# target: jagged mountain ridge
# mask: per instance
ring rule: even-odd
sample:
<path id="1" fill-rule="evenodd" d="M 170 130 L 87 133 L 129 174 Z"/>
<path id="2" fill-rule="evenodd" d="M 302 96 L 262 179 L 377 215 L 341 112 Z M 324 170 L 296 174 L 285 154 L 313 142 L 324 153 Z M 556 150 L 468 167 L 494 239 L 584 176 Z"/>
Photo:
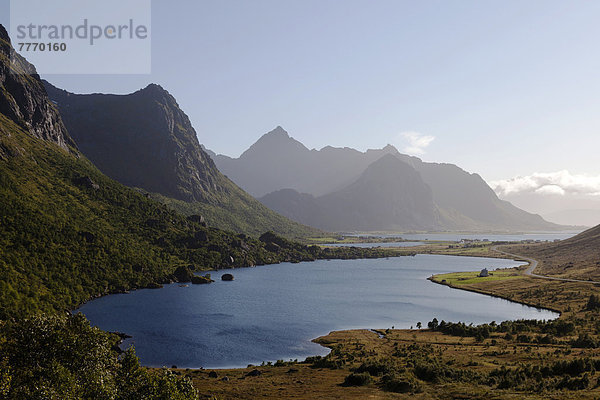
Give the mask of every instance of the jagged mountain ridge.
<path id="1" fill-rule="evenodd" d="M 220 170 L 242 188 L 257 198 L 274 191 L 284 188 L 291 188 L 300 192 L 318 196 L 329 193 L 347 186 L 357 179 L 368 166 L 386 154 L 398 152 L 391 145 L 379 150 L 368 150 L 364 153 L 350 148 L 338 148 L 327 146 L 320 150 L 310 150 L 301 143 L 291 137 L 281 126 L 277 127 L 263 136 L 236 159 L 223 155 L 218 155 L 209 150 L 211 156 Z"/>
<path id="2" fill-rule="evenodd" d="M 237 159 L 211 153 L 218 168 L 240 186 L 259 197 L 268 206 L 289 217 L 304 223 L 313 223 L 313 219 L 306 216 L 298 218 L 299 211 L 284 201 L 292 201 L 296 208 L 313 210 L 321 220 L 325 217 L 322 210 L 315 210 L 315 203 L 309 204 L 307 194 L 316 198 L 341 191 L 355 183 L 369 166 L 386 155 L 392 155 L 412 167 L 431 190 L 434 205 L 431 211 L 439 213 L 439 222 L 436 229 L 451 230 L 477 230 L 520 231 L 560 229 L 560 226 L 543 220 L 540 216 L 526 212 L 499 198 L 478 174 L 469 173 L 454 165 L 422 162 L 419 158 L 401 154 L 392 146 L 361 152 L 353 149 L 326 147 L 320 150 L 310 150 L 291 137 L 280 126 L 266 134 Z M 373 215 L 367 202 L 363 202 L 363 214 Z M 318 224 L 315 226 L 339 226 L 344 224 L 340 221 L 332 224 Z M 427 230 L 430 225 L 425 224 L 419 229 Z M 280 189 L 291 189 L 296 192 L 288 191 L 281 193 Z M 271 189 L 277 193 L 271 194 L 264 192 Z M 358 225 L 351 230 L 361 230 Z M 406 221 L 403 225 L 412 225 Z M 377 230 L 385 229 L 381 225 Z"/>
<path id="3" fill-rule="evenodd" d="M 269 209 L 239 188 L 219 171 L 211 158 L 203 149 L 187 115 L 181 110 L 174 97 L 159 85 L 153 84 L 128 95 L 96 94 L 73 94 L 45 82 L 49 96 L 56 104 L 68 130 L 77 143 L 80 150 L 105 174 L 127 186 L 144 189 L 161 201 L 186 214 L 200 213 L 206 216 L 209 223 L 217 227 L 255 235 L 271 230 L 292 237 L 319 234 L 316 230 L 291 221 Z"/>

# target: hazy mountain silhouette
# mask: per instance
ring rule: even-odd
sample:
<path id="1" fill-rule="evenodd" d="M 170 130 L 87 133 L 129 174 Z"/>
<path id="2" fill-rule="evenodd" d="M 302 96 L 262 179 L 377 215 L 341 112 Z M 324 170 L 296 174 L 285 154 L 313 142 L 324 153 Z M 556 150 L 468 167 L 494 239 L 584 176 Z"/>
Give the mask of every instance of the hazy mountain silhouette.
<path id="1" fill-rule="evenodd" d="M 310 150 L 301 143 L 290 137 L 284 129 L 279 126 L 270 132 L 264 135 L 237 159 L 222 155 L 211 154 L 219 170 L 255 197 L 260 197 L 270 192 L 284 188 L 290 188 L 317 196 L 329 193 L 342 188 L 356 180 L 369 165 L 385 154 L 398 152 L 391 145 L 379 150 L 369 150 L 365 153 L 349 148 L 336 148 L 328 146 L 320 150 Z"/>
<path id="2" fill-rule="evenodd" d="M 261 200 L 264 204 L 277 210 L 291 218 L 323 229 L 336 231 L 353 230 L 371 231 L 376 230 L 433 230 L 442 228 L 439 212 L 433 201 L 431 190 L 420 177 L 419 173 L 410 166 L 389 153 L 371 164 L 354 183 L 338 191 L 315 198 L 308 194 L 301 194 L 291 189 L 284 189 L 264 196 Z"/>
<path id="3" fill-rule="evenodd" d="M 452 164 L 425 163 L 418 158 L 402 154 L 393 146 L 361 152 L 354 149 L 326 147 L 320 150 L 310 150 L 290 136 L 280 126 L 263 136 L 237 159 L 211 153 L 218 168 L 240 186 L 257 197 L 269 207 L 297 221 L 326 229 L 364 230 L 366 225 L 375 230 L 389 230 L 391 226 L 422 230 L 437 229 L 460 230 L 545 230 L 560 229 L 558 225 L 547 222 L 537 215 L 526 212 L 499 198 L 478 174 L 471 174 Z M 398 202 L 398 190 L 407 191 L 423 202 L 425 198 L 421 183 L 429 187 L 428 213 L 409 207 L 408 196 Z M 367 172 L 372 164 L 385 156 L 388 161 L 374 166 L 381 176 Z M 420 181 L 414 179 L 401 182 L 399 175 L 413 176 L 416 172 Z M 402 164 L 393 163 L 390 158 L 397 158 Z M 417 212 L 417 216 L 410 220 L 410 212 Z M 369 187 L 372 193 L 357 188 Z M 325 206 L 334 203 L 335 198 L 338 206 Z M 406 213 L 402 212 L 401 207 L 408 207 Z M 342 196 L 355 196 L 345 200 Z M 364 222 L 367 217 L 371 222 Z"/>

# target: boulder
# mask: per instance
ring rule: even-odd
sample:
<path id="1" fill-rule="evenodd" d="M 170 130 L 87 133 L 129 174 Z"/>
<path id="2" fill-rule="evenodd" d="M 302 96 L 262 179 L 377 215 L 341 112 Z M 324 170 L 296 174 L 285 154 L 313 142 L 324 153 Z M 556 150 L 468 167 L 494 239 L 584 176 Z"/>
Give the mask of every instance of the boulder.
<path id="1" fill-rule="evenodd" d="M 82 177 L 75 179 L 75 184 L 88 188 L 92 189 L 97 190 L 101 187 L 93 181 L 89 176 L 84 176 L 86 177 Z"/>
<path id="2" fill-rule="evenodd" d="M 194 234 L 194 238 L 199 242 L 208 242 L 208 235 L 206 231 L 202 230 L 200 231 L 199 231 Z"/>
<path id="3" fill-rule="evenodd" d="M 192 272 L 190 267 L 186 266 L 181 266 L 177 268 L 173 274 L 174 277 L 177 282 L 188 282 L 192 281 L 193 277 L 195 276 Z"/>
<path id="4" fill-rule="evenodd" d="M 232 274 L 226 273 L 221 276 L 221 279 L 224 281 L 232 281 L 234 280 L 234 276 Z"/>
<path id="5" fill-rule="evenodd" d="M 81 238 L 88 243 L 94 243 L 96 240 L 96 236 L 90 232 L 85 231 L 81 231 L 78 233 Z"/>
<path id="6" fill-rule="evenodd" d="M 189 221 L 201 224 L 205 223 L 205 220 L 203 216 L 201 215 L 191 215 L 186 218 L 189 220 Z"/>
<path id="7" fill-rule="evenodd" d="M 196 275 L 192 276 L 191 281 L 192 284 L 207 284 L 213 282 L 214 282 L 210 277 L 210 276 L 208 273 L 207 276 L 202 276 Z"/>

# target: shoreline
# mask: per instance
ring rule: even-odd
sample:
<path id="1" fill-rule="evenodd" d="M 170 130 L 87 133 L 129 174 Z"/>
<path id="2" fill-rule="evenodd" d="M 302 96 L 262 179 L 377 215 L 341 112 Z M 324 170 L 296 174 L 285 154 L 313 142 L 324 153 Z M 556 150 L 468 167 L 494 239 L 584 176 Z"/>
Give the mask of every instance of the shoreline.
<path id="1" fill-rule="evenodd" d="M 496 298 L 508 301 L 517 304 L 534 308 L 540 310 L 550 311 L 558 314 L 558 317 L 556 319 L 560 318 L 562 314 L 562 311 L 548 307 L 540 307 L 539 305 L 511 299 L 504 297 L 500 295 L 473 288 L 466 288 L 453 285 L 447 283 L 443 283 L 435 280 L 436 274 L 435 276 L 426 278 L 430 281 L 435 284 L 448 287 L 453 289 L 462 290 L 474 293 L 476 293 Z"/>
<path id="2" fill-rule="evenodd" d="M 335 332 L 366 331 L 376 332 L 384 330 L 385 328 L 375 328 L 370 326 L 366 327 L 354 327 L 332 330 L 327 333 L 326 331 L 321 334 L 317 334 L 314 338 L 308 340 L 313 343 L 317 344 L 328 352 L 324 354 L 317 353 L 308 355 L 305 357 L 316 357 L 314 356 L 326 357 L 333 349 L 318 341 L 319 339 Z M 550 308 L 540 307 L 538 305 L 528 304 L 524 302 L 515 301 L 498 295 L 477 290 L 465 289 L 458 287 L 437 282 L 430 277 L 424 277 L 429 281 L 456 289 L 461 289 L 483 295 L 508 301 L 512 303 L 519 304 L 541 310 L 549 311 L 558 314 L 555 319 L 560 318 L 562 312 Z M 176 369 L 203 370 L 240 370 L 259 367 L 266 366 L 269 361 L 264 360 L 257 363 L 248 363 L 244 362 L 237 366 L 230 366 L 232 365 L 213 367 L 200 366 L 194 367 L 185 367 L 177 366 Z M 520 261 L 508 258 L 470 255 L 473 257 L 481 258 L 482 262 L 486 259 L 502 259 L 518 262 Z M 207 270 L 202 272 L 216 273 L 220 271 L 226 270 L 230 271 L 237 268 L 228 268 L 217 270 Z M 407 328 L 401 329 L 395 329 L 410 332 L 416 332 L 416 330 Z M 165 366 L 144 365 L 149 368 L 160 368 Z M 425 256 L 430 255 L 439 256 L 444 254 L 433 254 L 423 253 Z M 273 265 L 284 264 L 281 262 L 268 265 Z M 283 359 L 286 362 L 291 359 L 288 357 Z M 269 362 L 274 364 L 277 360 L 274 359 Z M 74 312 L 79 312 L 80 305 Z M 445 254 L 449 255 L 460 256 L 457 254 Z M 239 267 L 244 269 L 249 267 Z M 403 255 L 397 255 L 398 258 Z M 287 264 L 294 264 L 290 262 Z M 304 360 L 298 362 L 302 363 Z M 266 364 L 260 365 L 264 362 Z"/>

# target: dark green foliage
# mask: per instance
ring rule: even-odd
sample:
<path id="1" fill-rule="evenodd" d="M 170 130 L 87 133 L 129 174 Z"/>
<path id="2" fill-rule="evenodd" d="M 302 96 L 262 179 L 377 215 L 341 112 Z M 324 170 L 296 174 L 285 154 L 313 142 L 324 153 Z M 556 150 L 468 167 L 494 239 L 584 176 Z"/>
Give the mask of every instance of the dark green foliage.
<path id="1" fill-rule="evenodd" d="M 580 334 L 577 339 L 571 341 L 571 345 L 572 347 L 581 348 L 596 348 L 600 347 L 598 341 L 587 333 L 583 334 Z"/>
<path id="2" fill-rule="evenodd" d="M 316 369 L 320 368 L 337 369 L 341 368 L 343 366 L 343 362 L 339 360 L 335 360 L 329 355 L 324 357 L 320 356 L 311 356 L 306 358 L 304 362 L 308 364 L 312 364 L 311 367 Z"/>
<path id="3" fill-rule="evenodd" d="M 5 321 L 0 326 L 0 353 L 4 357 L 0 368 L 0 393 L 3 397 L 17 400 L 48 399 L 104 399 L 108 400 L 159 399 L 187 400 L 197 398 L 196 392 L 189 381 L 179 378 L 167 370 L 153 371 L 141 367 L 132 348 L 119 357 L 116 347 L 119 339 L 115 336 L 92 327 L 82 314 L 73 316 L 37 316 L 17 321 Z"/>
<path id="4" fill-rule="evenodd" d="M 439 322 L 438 322 L 437 318 L 433 318 L 433 320 L 429 322 L 428 323 L 427 325 L 429 329 L 435 330 L 439 326 Z"/>
<path id="5" fill-rule="evenodd" d="M 395 362 L 391 359 L 378 359 L 376 360 L 369 360 L 363 363 L 357 368 L 355 372 L 359 373 L 366 372 L 373 376 L 381 376 L 385 374 L 388 374 L 394 371 L 398 368 Z"/>
<path id="6" fill-rule="evenodd" d="M 354 372 L 347 376 L 344 381 L 344 384 L 348 386 L 365 386 L 371 383 L 372 379 L 370 374 L 366 372 L 360 373 Z"/>
<path id="7" fill-rule="evenodd" d="M 408 373 L 392 373 L 383 376 L 382 378 L 383 388 L 389 391 L 399 393 L 418 393 L 422 391 L 422 386 L 420 382 L 412 375 Z"/>
<path id="8" fill-rule="evenodd" d="M 474 337 L 480 340 L 488 338 L 493 332 L 506 333 L 507 340 L 512 340 L 513 335 L 517 334 L 518 338 L 517 340 L 521 342 L 528 342 L 532 340 L 524 333 L 533 332 L 545 333 L 548 337 L 544 340 L 551 340 L 549 335 L 558 336 L 564 336 L 574 332 L 575 326 L 572 322 L 568 322 L 560 319 L 550 321 L 528 320 L 505 321 L 500 324 L 493 323 L 474 326 L 460 322 L 456 323 L 441 321 L 438 325 L 436 319 L 428 323 L 429 328 L 449 335 L 467 337 Z"/>
<path id="9" fill-rule="evenodd" d="M 489 377 L 488 384 L 495 385 L 500 389 L 514 389 L 528 391 L 534 390 L 539 391 L 543 389 L 557 389 L 580 390 L 587 389 L 590 383 L 589 374 L 594 374 L 596 370 L 600 367 L 600 359 L 578 358 L 573 360 L 559 361 L 546 365 L 540 365 L 522 364 L 515 368 L 510 368 L 502 367 L 490 372 Z"/>
<path id="10" fill-rule="evenodd" d="M 600 296 L 595 296 L 597 295 L 592 294 L 589 299 L 585 307 L 585 310 L 591 311 L 600 309 Z"/>
<path id="11" fill-rule="evenodd" d="M 439 383 L 449 381 L 463 381 L 472 382 L 477 378 L 476 374 L 468 370 L 456 368 L 449 365 L 445 364 L 438 359 L 423 359 L 421 360 L 417 360 L 414 364 L 414 375 L 421 380 L 434 383 Z"/>

